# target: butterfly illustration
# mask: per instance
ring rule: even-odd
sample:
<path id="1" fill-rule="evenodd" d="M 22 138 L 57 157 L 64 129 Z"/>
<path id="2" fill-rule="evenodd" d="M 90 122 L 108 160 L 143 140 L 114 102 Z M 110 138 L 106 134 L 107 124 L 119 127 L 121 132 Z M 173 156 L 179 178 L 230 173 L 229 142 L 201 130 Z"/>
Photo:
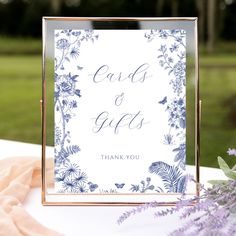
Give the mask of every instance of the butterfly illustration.
<path id="1" fill-rule="evenodd" d="M 157 103 L 162 104 L 164 105 L 167 101 L 167 96 L 165 96 L 162 100 Z"/>
<path id="2" fill-rule="evenodd" d="M 122 189 L 123 188 L 125 184 L 123 183 L 120 184 L 116 183 L 115 182 L 115 186 L 120 189 Z"/>

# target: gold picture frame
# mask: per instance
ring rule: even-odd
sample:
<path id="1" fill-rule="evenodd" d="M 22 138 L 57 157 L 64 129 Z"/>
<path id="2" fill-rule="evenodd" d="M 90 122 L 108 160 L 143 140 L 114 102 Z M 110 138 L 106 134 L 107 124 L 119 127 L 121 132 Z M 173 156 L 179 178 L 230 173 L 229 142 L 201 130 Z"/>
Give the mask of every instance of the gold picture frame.
<path id="1" fill-rule="evenodd" d="M 56 33 L 58 34 L 63 31 L 63 34 L 73 34 L 67 32 L 74 32 L 72 37 L 76 35 L 77 30 L 91 29 L 100 30 L 112 30 L 118 33 L 135 29 L 138 31 L 143 30 L 163 29 L 169 31 L 177 29 L 183 29 L 186 35 L 186 96 L 186 113 L 185 155 L 187 159 L 186 164 L 194 164 L 191 170 L 185 171 L 187 177 L 190 173 L 194 176 L 195 182 L 191 188 L 191 192 L 186 192 L 186 195 L 199 195 L 199 168 L 200 146 L 200 114 L 199 87 L 198 45 L 197 18 L 180 17 L 178 18 L 144 18 L 138 17 L 134 18 L 122 17 L 105 17 L 100 18 L 94 17 L 43 17 L 42 23 L 43 29 L 42 75 L 42 98 L 41 102 L 42 118 L 42 205 L 69 205 L 92 206 L 96 205 L 103 206 L 130 206 L 152 201 L 157 201 L 160 205 L 165 206 L 175 205 L 176 200 L 181 193 L 170 192 L 135 193 L 103 192 L 95 193 L 63 192 L 59 189 L 55 190 L 55 150 L 54 144 L 55 134 L 55 129 L 54 125 L 56 117 L 54 114 L 55 110 L 54 104 L 55 88 L 54 78 L 56 73 L 55 50 L 60 47 L 67 47 L 66 41 L 61 40 L 57 45 L 54 38 Z M 165 100 L 159 100 L 158 104 L 166 104 Z M 79 63 L 77 70 L 81 70 L 83 68 Z M 78 58 L 76 50 L 73 57 Z M 172 148 L 172 150 L 178 151 L 178 148 Z M 63 66 L 59 70 L 64 71 Z M 122 188 L 117 182 L 118 188 Z M 70 64 L 70 59 L 66 59 Z M 161 37 L 165 38 L 164 33 Z M 89 183 L 90 188 L 92 183 Z"/>

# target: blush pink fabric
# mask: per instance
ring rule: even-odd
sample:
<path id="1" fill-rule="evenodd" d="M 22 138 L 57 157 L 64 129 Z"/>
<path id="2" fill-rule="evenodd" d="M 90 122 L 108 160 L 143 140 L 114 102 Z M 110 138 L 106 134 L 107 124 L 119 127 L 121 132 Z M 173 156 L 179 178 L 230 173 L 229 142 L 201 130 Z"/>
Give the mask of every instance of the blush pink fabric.
<path id="1" fill-rule="evenodd" d="M 0 160 L 0 236 L 60 236 L 62 235 L 52 230 L 45 227 L 38 222 L 31 216 L 27 213 L 22 204 L 31 188 L 36 187 L 40 187 L 41 183 L 41 164 L 39 159 L 32 157 L 15 157 L 11 158 Z M 53 173 L 53 167 L 48 172 L 51 176 Z M 52 160 L 50 164 L 52 167 Z M 41 204 L 40 202 L 37 204 Z"/>

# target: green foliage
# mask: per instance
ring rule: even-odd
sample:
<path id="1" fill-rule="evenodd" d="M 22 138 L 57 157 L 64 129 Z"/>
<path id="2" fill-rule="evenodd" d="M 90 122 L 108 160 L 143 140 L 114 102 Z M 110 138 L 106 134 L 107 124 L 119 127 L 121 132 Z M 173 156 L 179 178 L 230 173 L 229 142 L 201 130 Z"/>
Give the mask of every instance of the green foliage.
<path id="1" fill-rule="evenodd" d="M 236 110 L 235 106 L 236 76 L 236 67 L 228 68 L 223 66 L 235 63 L 236 59 L 235 55 L 220 54 L 216 56 L 200 56 L 200 93 L 202 101 L 202 115 L 201 138 L 201 157 L 200 164 L 204 166 L 218 167 L 216 156 L 220 155 L 223 156 L 228 147 L 235 147 L 236 139 L 236 126 L 232 114 Z M 1 109 L 0 116 L 0 138 L 5 139 L 16 140 L 33 143 L 41 144 L 41 128 L 40 105 L 42 83 L 41 76 L 41 55 L 16 55 L 8 56 L 0 56 L 0 76 L 1 80 L 0 93 L 0 105 Z M 47 141 L 48 146 L 53 144 L 53 109 L 47 110 L 47 132 L 49 135 Z M 228 163 L 230 167 L 235 162 L 233 157 L 228 157 Z M 194 164 L 193 156 L 188 156 L 188 164 Z M 13 42 L 11 47 L 21 51 L 20 46 L 14 45 Z M 49 102 L 48 107 L 54 107 Z M 0 51 L 4 49 L 6 47 L 0 47 Z M 48 95 L 52 97 L 53 91 Z M 190 119 L 195 119 L 192 114 Z M 7 46 L 7 40 L 3 43 Z M 47 85 L 53 81 L 48 81 Z M 208 65 L 213 65 L 209 68 L 208 69 Z"/>
<path id="2" fill-rule="evenodd" d="M 213 185 L 223 184 L 227 184 L 228 182 L 228 180 L 210 180 L 207 182 Z"/>
<path id="3" fill-rule="evenodd" d="M 16 140 L 28 142 L 39 143 L 41 142 L 40 108 L 41 90 L 41 58 L 38 56 L 20 56 L 8 57 L 0 57 L 0 76 L 1 80 L 0 93 L 0 105 L 1 109 L 0 116 L 0 138 Z"/>
<path id="4" fill-rule="evenodd" d="M 31 54 L 29 55 L 41 54 L 42 50 L 41 43 L 41 39 L 23 38 L 14 38 L 4 37 L 0 37 L 0 45 L 2 45 L 0 48 L 0 55 L 26 55 Z"/>
<path id="5" fill-rule="evenodd" d="M 211 184 L 214 185 L 224 185 L 229 183 L 229 181 L 236 180 L 236 172 L 233 168 L 231 169 L 225 161 L 219 156 L 217 157 L 219 158 L 217 158 L 220 169 L 224 172 L 225 176 L 229 178 L 229 180 L 211 180 L 207 182 Z"/>
<path id="6" fill-rule="evenodd" d="M 236 180 L 236 171 L 233 171 L 223 159 L 219 156 L 218 158 L 218 162 L 221 169 L 224 173 L 229 179 Z"/>
<path id="7" fill-rule="evenodd" d="M 201 57 L 200 62 L 201 65 L 200 70 L 200 97 L 202 101 L 202 105 L 201 136 L 201 155 L 200 164 L 204 166 L 218 167 L 217 159 L 216 158 L 218 155 L 223 156 L 226 154 L 226 150 L 230 147 L 234 147 L 236 143 L 236 119 L 233 119 L 231 113 L 236 111 L 236 107 L 230 105 L 235 102 L 236 80 L 236 66 L 228 69 L 227 65 L 236 61 L 236 55 L 224 55 L 216 57 Z M 233 165 L 234 162 L 233 157 L 228 157 L 228 165 Z M 208 64 L 215 65 L 214 67 L 208 68 Z"/>

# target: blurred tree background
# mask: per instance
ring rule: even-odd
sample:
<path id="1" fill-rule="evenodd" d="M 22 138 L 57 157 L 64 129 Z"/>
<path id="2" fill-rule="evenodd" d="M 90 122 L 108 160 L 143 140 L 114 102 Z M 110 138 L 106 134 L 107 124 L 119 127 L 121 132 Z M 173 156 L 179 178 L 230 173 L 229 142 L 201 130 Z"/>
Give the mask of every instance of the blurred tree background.
<path id="1" fill-rule="evenodd" d="M 87 17 L 91 16 L 166 17 L 174 16 L 183 17 L 198 17 L 199 27 L 200 55 L 200 96 L 203 101 L 202 114 L 201 145 L 201 165 L 217 167 L 216 157 L 220 155 L 225 156 L 228 147 L 236 147 L 236 0 L 50 0 L 0 0 L 0 108 L 0 138 L 41 144 L 41 130 L 39 101 L 41 97 L 41 22 L 42 16 L 74 16 Z M 229 162 L 233 163 L 233 160 L 229 158 Z"/>

